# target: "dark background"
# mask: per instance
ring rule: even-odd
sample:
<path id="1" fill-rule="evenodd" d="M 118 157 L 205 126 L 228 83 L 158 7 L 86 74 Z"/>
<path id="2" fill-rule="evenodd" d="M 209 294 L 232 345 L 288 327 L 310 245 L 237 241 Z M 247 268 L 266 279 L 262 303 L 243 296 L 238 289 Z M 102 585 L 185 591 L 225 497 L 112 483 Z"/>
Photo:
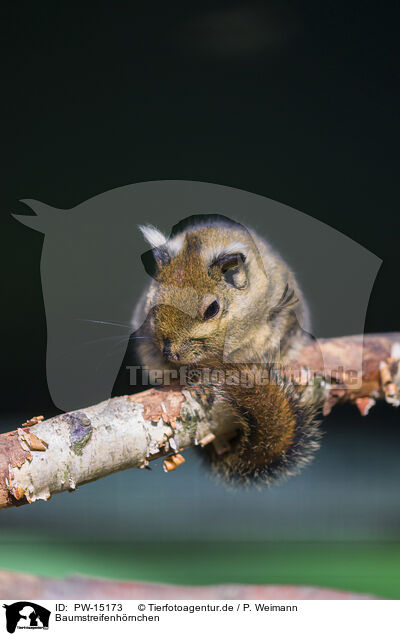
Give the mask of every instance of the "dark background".
<path id="1" fill-rule="evenodd" d="M 262 194 L 314 216 L 351 237 L 384 260 L 369 304 L 366 332 L 396 330 L 400 324 L 398 281 L 398 148 L 399 144 L 398 37 L 399 10 L 397 3 L 289 1 L 268 3 L 239 2 L 163 3 L 55 3 L 3 2 L 1 9 L 1 86 L 3 181 L 0 204 L 3 227 L 2 257 L 5 277 L 2 298 L 3 409 L 16 408 L 44 412 L 52 406 L 45 379 L 45 349 L 46 331 L 39 270 L 42 237 L 9 217 L 11 212 L 30 213 L 18 200 L 27 196 L 66 209 L 100 192 L 137 181 L 160 179 L 189 179 L 219 183 Z"/>
<path id="2" fill-rule="evenodd" d="M 107 3 L 2 2 L 0 12 L 1 36 L 2 186 L 0 196 L 2 231 L 2 404 L 4 429 L 14 427 L 25 417 L 53 412 L 45 375 L 46 328 L 39 272 L 42 236 L 11 219 L 10 212 L 29 213 L 19 198 L 34 198 L 65 209 L 101 192 L 133 182 L 160 179 L 187 179 L 214 182 L 258 193 L 289 205 L 333 226 L 384 259 L 369 303 L 366 332 L 400 331 L 398 186 L 399 110 L 399 3 L 291 1 L 287 2 Z M 203 479 L 195 459 L 185 465 L 186 477 L 129 471 L 56 498 L 51 503 L 7 511 L 4 527 L 13 535 L 23 526 L 50 542 L 64 529 L 73 538 L 128 540 L 161 534 L 166 539 L 276 540 L 398 540 L 399 412 L 381 405 L 364 421 L 353 406 L 338 409 L 328 418 L 323 448 L 310 469 L 284 486 L 264 494 L 235 495 Z M 336 551 L 325 552 L 325 579 L 320 577 L 322 558 L 314 553 L 315 576 L 307 575 L 308 563 L 301 562 L 294 572 L 285 547 L 274 574 L 267 570 L 276 548 L 263 560 L 242 551 L 243 569 L 236 560 L 237 548 L 213 579 L 210 563 L 201 579 L 202 552 L 197 560 L 193 557 L 185 582 L 218 580 L 229 564 L 229 580 L 252 581 L 315 582 L 391 595 L 400 594 L 394 569 L 392 588 L 379 551 L 373 571 L 370 551 L 353 564 L 350 553 L 342 552 L 342 569 L 335 579 Z M 120 566 L 97 572 L 103 575 L 171 580 L 171 548 L 159 550 L 170 557 L 163 572 L 141 569 L 125 547 L 120 553 Z M 71 551 L 64 567 L 43 552 L 39 565 L 27 560 L 33 553 L 28 544 L 19 569 L 50 573 L 68 573 Z M 17 567 L 14 553 L 3 550 L 2 567 Z M 386 553 L 388 569 L 398 563 L 399 551 Z M 106 522 L 103 508 L 105 495 L 110 498 Z M 101 559 L 93 552 L 91 571 Z M 251 575 L 250 563 L 263 569 Z"/>

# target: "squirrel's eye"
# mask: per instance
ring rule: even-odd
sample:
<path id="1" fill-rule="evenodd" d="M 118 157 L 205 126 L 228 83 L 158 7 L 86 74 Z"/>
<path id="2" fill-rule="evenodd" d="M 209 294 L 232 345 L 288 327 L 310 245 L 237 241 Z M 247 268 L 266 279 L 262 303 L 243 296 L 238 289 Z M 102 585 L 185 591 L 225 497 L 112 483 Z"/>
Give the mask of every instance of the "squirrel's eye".
<path id="1" fill-rule="evenodd" d="M 204 313 L 203 318 L 204 320 L 208 320 L 212 318 L 218 314 L 220 307 L 219 303 L 216 299 L 208 306 Z"/>

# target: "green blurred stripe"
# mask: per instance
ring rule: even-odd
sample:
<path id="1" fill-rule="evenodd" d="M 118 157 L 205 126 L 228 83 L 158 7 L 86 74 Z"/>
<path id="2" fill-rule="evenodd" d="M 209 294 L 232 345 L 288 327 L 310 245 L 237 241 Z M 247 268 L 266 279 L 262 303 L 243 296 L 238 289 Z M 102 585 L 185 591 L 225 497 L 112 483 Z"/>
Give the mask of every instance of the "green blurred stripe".
<path id="1" fill-rule="evenodd" d="M 211 543 L 152 543 L 129 544 L 95 543 L 49 542 L 34 540 L 21 536 L 17 539 L 9 537 L 0 540 L 0 568 L 15 571 L 53 577 L 62 577 L 74 574 L 117 579 L 193 585 L 202 585 L 224 583 L 261 584 L 288 584 L 315 585 L 372 594 L 385 598 L 400 598 L 400 543 L 247 543 L 243 542 Z"/>

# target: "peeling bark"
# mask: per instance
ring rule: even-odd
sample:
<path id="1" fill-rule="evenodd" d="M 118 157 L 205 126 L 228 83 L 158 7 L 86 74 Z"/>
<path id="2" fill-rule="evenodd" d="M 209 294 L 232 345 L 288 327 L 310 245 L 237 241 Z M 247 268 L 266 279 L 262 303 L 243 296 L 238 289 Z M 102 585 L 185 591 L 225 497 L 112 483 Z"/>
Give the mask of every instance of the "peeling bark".
<path id="1" fill-rule="evenodd" d="M 73 490 L 79 485 L 128 468 L 146 468 L 150 461 L 196 444 L 198 440 L 215 431 L 219 434 L 232 434 L 230 421 L 209 422 L 203 407 L 186 389 L 180 387 L 175 389 L 151 389 L 134 396 L 117 397 L 79 411 L 64 414 L 35 424 L 33 433 L 27 428 L 0 435 L 0 508 L 34 502 L 39 499 L 47 500 L 52 494 L 67 490 Z"/>
<path id="2" fill-rule="evenodd" d="M 74 490 L 77 486 L 128 468 L 146 468 L 152 460 L 165 456 L 164 469 L 169 472 L 185 461 L 177 452 L 193 445 L 212 443 L 223 449 L 229 448 L 228 440 L 237 433 L 229 411 L 215 413 L 205 400 L 198 399 L 188 388 L 175 386 L 147 390 L 136 395 L 113 398 L 97 405 L 55 417 L 45 421 L 39 416 L 33 418 L 14 431 L 0 435 L 0 508 L 34 502 L 39 499 L 47 500 L 53 494 L 67 490 Z M 400 332 L 392 334 L 357 336 L 308 342 L 298 354 L 296 361 L 291 364 L 290 373 L 306 368 L 319 373 L 321 381 L 306 387 L 305 391 L 320 395 L 324 404 L 324 412 L 328 413 L 334 404 L 346 400 L 355 401 L 362 415 L 366 415 L 377 399 L 384 399 L 395 407 L 400 405 Z M 357 369 L 362 355 L 362 379 L 356 382 L 348 370 Z"/>

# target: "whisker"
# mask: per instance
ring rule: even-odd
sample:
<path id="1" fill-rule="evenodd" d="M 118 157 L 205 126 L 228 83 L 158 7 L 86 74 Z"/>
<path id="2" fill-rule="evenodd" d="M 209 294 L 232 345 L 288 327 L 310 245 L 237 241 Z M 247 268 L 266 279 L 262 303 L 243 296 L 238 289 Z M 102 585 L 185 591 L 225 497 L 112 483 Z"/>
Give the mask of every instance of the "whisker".
<path id="1" fill-rule="evenodd" d="M 75 320 L 77 320 L 82 322 L 86 322 L 103 325 L 108 326 L 115 326 L 122 327 L 128 329 L 132 329 L 132 325 L 129 325 L 122 323 L 110 321 L 93 320 L 89 319 L 79 319 L 79 318 Z"/>
<path id="2" fill-rule="evenodd" d="M 132 334 L 129 336 L 112 336 L 101 338 L 90 340 L 91 341 L 86 341 L 80 344 L 76 345 L 76 347 L 88 345 L 103 342 L 110 342 L 116 341 L 116 344 L 125 342 L 127 343 L 130 341 L 138 339 L 147 339 L 151 336 L 135 336 Z"/>
<path id="3" fill-rule="evenodd" d="M 115 350 L 120 344 L 127 344 L 131 341 L 137 339 L 145 339 L 150 338 L 150 336 L 146 337 L 136 336 L 132 335 L 128 337 L 126 336 L 112 336 L 101 338 L 91 340 L 80 343 L 74 345 L 70 345 L 69 351 L 77 351 L 83 347 L 92 345 L 98 343 L 105 343 L 109 341 L 110 345 L 115 345 L 115 347 L 111 350 Z M 64 357 L 68 354 L 66 353 L 60 357 Z"/>

